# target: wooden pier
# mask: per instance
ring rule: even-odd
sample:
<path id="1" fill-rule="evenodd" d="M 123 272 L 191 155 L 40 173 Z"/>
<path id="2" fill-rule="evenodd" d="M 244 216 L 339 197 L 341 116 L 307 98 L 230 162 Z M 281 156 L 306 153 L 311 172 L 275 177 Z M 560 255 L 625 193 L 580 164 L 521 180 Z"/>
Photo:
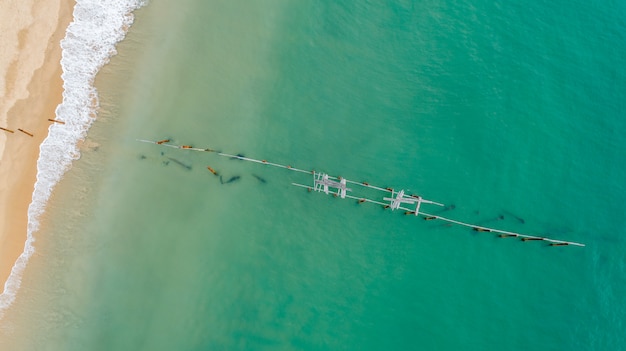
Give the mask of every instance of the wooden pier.
<path id="1" fill-rule="evenodd" d="M 370 203 L 394 210 L 403 210 L 405 214 L 412 214 L 416 217 L 420 216 L 426 220 L 438 220 L 452 224 L 467 227 L 475 231 L 492 233 L 497 234 L 499 238 L 518 238 L 522 241 L 545 241 L 551 246 L 574 246 L 585 247 L 582 243 L 553 239 L 541 236 L 530 235 L 497 229 L 464 222 L 422 211 L 422 205 L 444 206 L 444 204 L 429 200 L 415 194 L 409 194 L 403 190 L 396 191 L 391 188 L 385 188 L 372 185 L 366 182 L 357 182 L 341 177 L 336 177 L 313 170 L 309 171 L 286 165 L 246 157 L 242 155 L 234 155 L 216 151 L 210 148 L 199 148 L 187 145 L 177 145 L 170 143 L 169 139 L 155 141 L 139 139 L 136 141 L 188 151 L 207 152 L 215 153 L 220 156 L 281 168 L 291 171 L 309 174 L 314 177 L 311 185 L 295 183 L 290 183 L 297 187 L 305 188 L 310 191 L 321 192 L 325 194 L 356 200 L 360 203 Z M 375 190 L 387 194 L 380 199 L 373 199 L 351 195 L 353 188 L 347 188 L 348 184 Z M 415 208 L 403 207 L 411 205 Z"/>

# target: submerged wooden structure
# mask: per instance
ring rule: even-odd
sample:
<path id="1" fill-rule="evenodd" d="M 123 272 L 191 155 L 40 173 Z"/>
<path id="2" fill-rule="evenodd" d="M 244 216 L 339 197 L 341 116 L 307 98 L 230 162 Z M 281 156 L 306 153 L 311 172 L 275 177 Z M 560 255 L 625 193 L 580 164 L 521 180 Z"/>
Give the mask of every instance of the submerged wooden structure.
<path id="1" fill-rule="evenodd" d="M 209 148 L 200 148 L 189 145 L 175 145 L 168 139 L 156 141 L 138 139 L 137 141 L 172 148 L 190 151 L 215 153 L 220 156 L 281 168 L 291 171 L 313 175 L 312 184 L 290 183 L 294 186 L 339 197 L 343 199 L 347 198 L 356 200 L 360 203 L 370 203 L 394 210 L 403 210 L 408 215 L 420 216 L 426 220 L 437 220 L 460 226 L 468 227 L 477 232 L 487 232 L 496 234 L 501 238 L 518 238 L 523 241 L 545 241 L 551 246 L 577 246 L 584 247 L 585 245 L 581 243 L 554 239 L 541 236 L 530 235 L 473 224 L 460 221 L 423 211 L 422 204 L 444 207 L 444 204 L 425 199 L 418 195 L 408 193 L 404 190 L 397 191 L 392 188 L 385 188 L 372 185 L 366 182 L 358 182 L 312 170 L 310 171 L 267 161 L 250 158 L 242 155 L 234 155 L 222 152 Z M 378 199 L 373 199 L 351 195 L 354 188 L 349 188 L 348 184 L 375 190 L 388 195 Z M 208 167 L 212 174 L 218 174 L 212 168 Z"/>

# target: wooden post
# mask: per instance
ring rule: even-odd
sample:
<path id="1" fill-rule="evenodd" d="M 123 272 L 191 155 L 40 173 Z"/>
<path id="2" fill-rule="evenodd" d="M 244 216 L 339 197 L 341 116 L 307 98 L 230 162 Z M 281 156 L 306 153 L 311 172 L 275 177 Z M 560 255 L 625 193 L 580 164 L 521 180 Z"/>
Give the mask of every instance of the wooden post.
<path id="1" fill-rule="evenodd" d="M 30 136 L 31 137 L 35 136 L 34 135 L 20 128 L 18 128 L 18 132 L 19 131 Z"/>

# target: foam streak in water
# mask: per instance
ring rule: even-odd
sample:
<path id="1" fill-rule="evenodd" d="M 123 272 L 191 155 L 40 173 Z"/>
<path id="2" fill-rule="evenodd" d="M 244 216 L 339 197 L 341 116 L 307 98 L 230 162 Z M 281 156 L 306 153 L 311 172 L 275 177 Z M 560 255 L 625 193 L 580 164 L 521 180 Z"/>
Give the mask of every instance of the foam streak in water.
<path id="1" fill-rule="evenodd" d="M 84 138 L 95 117 L 98 106 L 98 95 L 93 83 L 97 73 L 109 60 L 111 56 L 116 55 L 115 45 L 123 39 L 134 18 L 133 11 L 144 5 L 145 0 L 77 0 L 73 13 L 73 21 L 67 29 L 65 38 L 61 41 L 62 53 L 61 63 L 63 71 L 62 77 L 64 84 L 63 100 L 56 110 L 56 119 L 66 123 L 50 125 L 48 136 L 40 147 L 40 154 L 37 164 L 38 171 L 31 204 L 28 210 L 28 221 L 27 238 L 24 250 L 13 267 L 0 298 L 0 319 L 5 309 L 14 301 L 21 282 L 21 276 L 28 260 L 34 251 L 34 233 L 39 229 L 39 218 L 43 211 L 54 187 L 69 168 L 72 162 L 80 156 L 76 143 Z"/>

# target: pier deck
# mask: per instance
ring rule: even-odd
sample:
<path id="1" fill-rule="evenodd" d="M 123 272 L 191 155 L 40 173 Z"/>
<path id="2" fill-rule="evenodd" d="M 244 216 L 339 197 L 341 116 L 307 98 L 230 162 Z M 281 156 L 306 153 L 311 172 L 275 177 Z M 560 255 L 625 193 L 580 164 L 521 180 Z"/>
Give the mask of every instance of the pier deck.
<path id="1" fill-rule="evenodd" d="M 502 238 L 519 238 L 523 241 L 546 241 L 552 246 L 577 246 L 584 247 L 585 245 L 581 243 L 554 239 L 546 237 L 519 233 L 468 223 L 422 211 L 422 204 L 440 206 L 445 205 L 414 194 L 407 194 L 404 190 L 396 191 L 391 188 L 385 188 L 373 185 L 366 182 L 357 182 L 341 177 L 336 177 L 312 170 L 308 171 L 290 166 L 247 157 L 220 152 L 210 148 L 199 148 L 188 145 L 174 145 L 167 139 L 159 141 L 144 140 L 138 139 L 137 141 L 186 151 L 207 152 L 214 153 L 220 156 L 281 168 L 291 171 L 313 175 L 313 185 L 308 185 L 296 183 L 291 183 L 292 185 L 314 191 L 350 199 L 356 200 L 360 203 L 371 203 L 395 210 L 404 210 L 406 214 L 411 214 L 422 217 L 427 220 L 437 220 L 460 226 L 467 227 L 479 232 L 486 232 L 498 234 Z M 353 192 L 353 188 L 348 188 L 347 183 L 387 193 L 388 197 L 383 196 L 382 199 L 373 199 L 351 195 L 347 192 Z M 403 207 L 403 205 L 415 205 L 414 209 Z"/>

